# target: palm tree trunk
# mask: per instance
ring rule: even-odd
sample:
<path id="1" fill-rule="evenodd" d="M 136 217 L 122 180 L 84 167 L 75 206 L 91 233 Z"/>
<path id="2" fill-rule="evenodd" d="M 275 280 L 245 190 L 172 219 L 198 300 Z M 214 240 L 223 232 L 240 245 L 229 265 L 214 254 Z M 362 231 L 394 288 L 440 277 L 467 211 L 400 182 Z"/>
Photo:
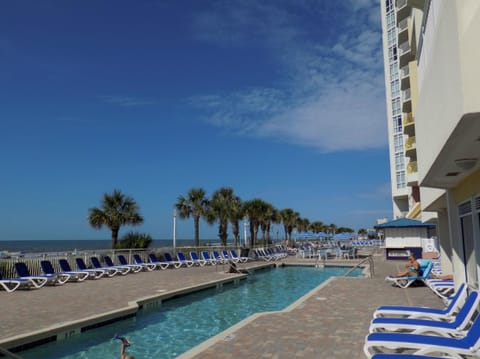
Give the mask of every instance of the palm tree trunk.
<path id="1" fill-rule="evenodd" d="M 119 228 L 111 228 L 111 233 L 112 245 L 112 249 L 115 249 L 116 246 L 118 241 Z"/>
<path id="2" fill-rule="evenodd" d="M 199 247 L 199 216 L 195 216 L 194 219 L 194 243 L 195 247 Z"/>

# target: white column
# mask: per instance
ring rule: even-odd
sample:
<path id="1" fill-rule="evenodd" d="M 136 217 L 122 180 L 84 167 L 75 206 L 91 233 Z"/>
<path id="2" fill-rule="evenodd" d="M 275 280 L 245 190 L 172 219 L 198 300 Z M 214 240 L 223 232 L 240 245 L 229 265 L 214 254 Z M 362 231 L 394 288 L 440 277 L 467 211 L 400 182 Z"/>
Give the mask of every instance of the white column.
<path id="1" fill-rule="evenodd" d="M 176 209 L 174 209 L 173 214 L 173 250 L 174 254 L 176 250 L 176 216 L 177 214 Z"/>

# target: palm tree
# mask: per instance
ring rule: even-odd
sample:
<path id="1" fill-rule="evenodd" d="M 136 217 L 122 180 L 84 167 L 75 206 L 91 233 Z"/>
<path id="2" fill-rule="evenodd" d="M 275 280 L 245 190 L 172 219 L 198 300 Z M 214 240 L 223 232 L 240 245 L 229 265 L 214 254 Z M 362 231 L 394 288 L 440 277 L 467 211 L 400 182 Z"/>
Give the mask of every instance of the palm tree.
<path id="1" fill-rule="evenodd" d="M 238 246 L 240 242 L 240 228 L 239 223 L 242 219 L 244 217 L 243 204 L 239 196 L 235 196 L 231 202 L 229 217 L 229 220 L 232 227 L 232 232 L 234 239 L 235 245 Z"/>
<path id="2" fill-rule="evenodd" d="M 205 196 L 206 194 L 205 190 L 201 188 L 193 188 L 188 192 L 187 197 L 179 196 L 177 202 L 175 206 L 178 211 L 179 217 L 183 219 L 193 217 L 194 223 L 194 244 L 197 248 L 199 245 L 199 221 L 201 217 L 205 216 L 209 201 Z"/>
<path id="3" fill-rule="evenodd" d="M 243 210 L 244 208 L 244 213 L 247 217 L 249 221 L 250 227 L 250 246 L 252 249 L 256 242 L 258 230 L 262 220 L 264 218 L 264 214 L 267 209 L 268 205 L 266 202 L 257 198 L 252 200 L 244 202 Z"/>
<path id="4" fill-rule="evenodd" d="M 291 235 L 293 231 L 297 224 L 297 221 L 300 216 L 298 212 L 294 212 L 292 209 L 288 208 L 280 211 L 280 216 L 284 227 L 286 239 L 291 241 Z"/>
<path id="5" fill-rule="evenodd" d="M 126 196 L 119 190 L 114 190 L 112 194 L 104 193 L 100 208 L 89 208 L 89 214 L 88 221 L 91 226 L 97 229 L 99 229 L 105 226 L 111 229 L 112 248 L 116 247 L 118 240 L 119 230 L 122 225 L 137 225 L 143 223 L 144 219 L 139 213 L 139 208 L 135 201 L 132 197 Z"/>
<path id="6" fill-rule="evenodd" d="M 207 210 L 205 216 L 208 223 L 213 224 L 217 219 L 219 222 L 219 229 L 218 234 L 222 245 L 224 246 L 227 244 L 228 230 L 228 224 L 234 210 L 235 202 L 237 201 L 238 197 L 235 196 L 232 188 L 224 187 L 218 190 L 213 194 Z M 238 237 L 238 231 L 237 234 Z"/>
<path id="7" fill-rule="evenodd" d="M 270 230 L 272 222 L 273 222 L 277 212 L 273 205 L 270 205 L 272 204 L 264 202 L 265 207 L 264 211 L 260 219 L 260 225 L 262 232 L 262 239 L 264 243 L 265 247 L 269 241 L 270 243 Z"/>
<path id="8" fill-rule="evenodd" d="M 323 231 L 324 229 L 324 224 L 320 221 L 315 221 L 309 225 L 309 229 L 313 231 L 315 233 L 319 233 Z"/>

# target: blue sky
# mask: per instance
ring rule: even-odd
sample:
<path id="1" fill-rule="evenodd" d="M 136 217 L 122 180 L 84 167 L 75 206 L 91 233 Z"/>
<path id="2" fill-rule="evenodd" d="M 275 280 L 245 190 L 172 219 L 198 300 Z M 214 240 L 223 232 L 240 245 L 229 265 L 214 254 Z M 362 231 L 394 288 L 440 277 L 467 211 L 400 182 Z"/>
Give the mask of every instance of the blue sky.
<path id="1" fill-rule="evenodd" d="M 119 189 L 136 200 L 146 221 L 134 230 L 150 233 L 155 239 L 167 239 L 172 237 L 172 211 L 177 198 L 195 187 L 203 187 L 209 196 L 222 186 L 232 187 L 242 200 L 261 198 L 279 209 L 292 208 L 306 218 L 358 229 L 372 227 L 377 218 L 391 217 L 391 207 L 379 0 L 320 0 L 138 1 L 40 1 L 3 2 L 0 18 L 0 152 L 1 165 L 0 240 L 61 239 L 110 239 L 109 230 L 93 230 L 87 223 L 88 208 L 99 206 L 103 193 Z M 193 238 L 193 221 L 178 220 L 177 239 Z M 200 239 L 216 238 L 217 227 L 201 223 Z M 133 228 L 124 227 L 121 234 Z"/>

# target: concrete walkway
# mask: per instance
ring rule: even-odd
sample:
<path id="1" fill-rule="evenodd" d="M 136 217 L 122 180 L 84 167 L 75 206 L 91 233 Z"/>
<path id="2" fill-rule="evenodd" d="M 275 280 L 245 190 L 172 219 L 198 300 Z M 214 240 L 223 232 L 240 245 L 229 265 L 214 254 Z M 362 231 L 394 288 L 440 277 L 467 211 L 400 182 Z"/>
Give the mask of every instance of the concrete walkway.
<path id="1" fill-rule="evenodd" d="M 402 269 L 403 262 L 385 261 L 383 255 L 376 255 L 374 259 L 375 274 L 373 278 L 333 278 L 319 287 L 284 311 L 256 315 L 249 318 L 181 356 L 187 358 L 363 358 L 363 344 L 374 311 L 378 306 L 388 304 L 442 306 L 442 301 L 426 287 L 414 287 L 403 289 L 393 287 L 384 281 L 385 276 Z M 209 266 L 140 273 L 124 276 L 79 283 L 69 283 L 63 286 L 42 288 L 38 290 L 18 291 L 12 293 L 0 292 L 0 307 L 2 312 L 0 323 L 0 346 L 11 348 L 30 342 L 25 337 L 33 333 L 36 340 L 54 335 L 67 336 L 75 334 L 84 323 L 98 322 L 98 317 L 108 318 L 131 315 L 138 309 L 137 302 L 148 303 L 161 296 L 171 296 L 188 291 L 197 286 L 211 286 L 218 282 L 240 279 L 242 275 L 226 273 L 227 268 Z M 290 256 L 285 262 L 291 264 L 314 263 L 314 260 L 300 259 Z M 331 259 L 328 264 L 354 263 L 360 260 L 337 261 Z M 253 262 L 240 267 L 265 266 L 265 262 Z"/>

